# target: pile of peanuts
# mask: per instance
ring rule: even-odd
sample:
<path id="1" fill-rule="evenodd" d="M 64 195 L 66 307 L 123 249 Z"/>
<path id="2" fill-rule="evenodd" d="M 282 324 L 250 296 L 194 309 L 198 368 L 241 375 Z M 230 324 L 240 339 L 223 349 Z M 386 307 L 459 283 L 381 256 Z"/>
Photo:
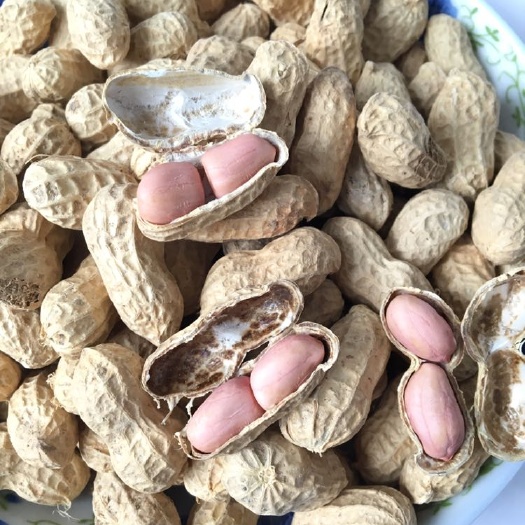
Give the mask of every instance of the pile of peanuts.
<path id="1" fill-rule="evenodd" d="M 0 13 L 0 441 L 0 485 L 35 503 L 67 507 L 85 490 L 92 494 L 95 524 L 181 524 L 178 508 L 165 491 L 179 485 L 196 498 L 187 524 L 255 525 L 260 515 L 294 514 L 292 524 L 347 523 L 416 524 L 416 505 L 448 499 L 470 485 L 489 456 L 525 460 L 525 452 L 507 446 L 489 450 L 474 413 L 480 363 L 465 346 L 462 326 L 473 332 L 483 321 L 470 314 L 477 291 L 500 275 L 519 279 L 525 262 L 525 206 L 521 197 L 525 181 L 525 141 L 499 129 L 499 102 L 460 22 L 445 14 L 429 16 L 428 0 L 253 0 L 4 0 Z M 516 380 L 508 373 L 499 388 L 510 390 Z M 484 417 L 496 416 L 489 402 Z"/>

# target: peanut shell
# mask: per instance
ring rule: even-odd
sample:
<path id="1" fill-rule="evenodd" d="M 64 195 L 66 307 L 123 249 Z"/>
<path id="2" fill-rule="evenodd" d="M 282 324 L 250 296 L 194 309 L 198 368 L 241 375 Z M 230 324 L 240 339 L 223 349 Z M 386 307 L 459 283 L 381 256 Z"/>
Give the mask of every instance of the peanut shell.
<path id="1" fill-rule="evenodd" d="M 98 473 L 113 473 L 113 469 L 111 464 L 111 460 L 108 448 L 98 435 L 93 432 L 89 427 L 85 426 L 80 431 L 78 445 L 79 452 L 83 460 L 89 467 L 91 469 Z"/>
<path id="2" fill-rule="evenodd" d="M 199 501 L 222 501 L 227 502 L 229 497 L 221 482 L 222 470 L 221 456 L 215 456 L 211 458 L 202 460 L 189 460 L 187 469 L 184 474 L 184 488 Z"/>
<path id="3" fill-rule="evenodd" d="M 0 159 L 0 214 L 2 214 L 16 202 L 19 194 L 18 183 L 17 177 L 9 165 L 4 160 Z"/>
<path id="4" fill-rule="evenodd" d="M 31 57 L 26 55 L 14 55 L 9 57 L 0 58 L 0 67 L 3 73 L 0 79 L 0 117 L 16 124 L 29 117 L 38 102 L 25 94 L 22 85 L 23 74 L 30 61 Z"/>
<path id="5" fill-rule="evenodd" d="M 188 520 L 188 525 L 205 525 L 211 522 L 217 525 L 257 525 L 260 516 L 255 514 L 242 505 L 231 498 L 226 501 L 205 501 L 196 503 L 192 508 Z"/>
<path id="6" fill-rule="evenodd" d="M 73 389 L 73 376 L 80 357 L 80 352 L 67 356 L 60 357 L 54 373 L 49 376 L 48 381 L 54 393 L 55 397 L 62 407 L 69 413 L 78 415 L 78 411 L 76 407 L 76 401 Z"/>
<path id="7" fill-rule="evenodd" d="M 225 36 L 239 42 L 249 36 L 259 36 L 264 38 L 268 38 L 270 31 L 270 20 L 268 14 L 255 4 L 241 3 L 221 15 L 211 26 L 213 32 L 217 35 Z"/>
<path id="8" fill-rule="evenodd" d="M 327 278 L 320 286 L 305 298 L 303 310 L 299 319 L 302 322 L 308 321 L 317 323 L 329 327 L 335 323 L 340 318 L 344 308 L 344 300 L 341 292 L 335 283 Z"/>
<path id="9" fill-rule="evenodd" d="M 520 139 L 516 135 L 502 131 L 499 128 L 496 133 L 494 146 L 495 162 L 494 170 L 496 175 L 506 162 L 514 153 L 521 152 L 525 152 L 525 141 Z"/>
<path id="10" fill-rule="evenodd" d="M 254 0 L 254 3 L 257 5 L 269 15 L 278 27 L 287 22 L 294 22 L 305 27 L 311 18 L 314 5 L 314 0 Z"/>
<path id="11" fill-rule="evenodd" d="M 427 119 L 430 113 L 432 107 L 440 91 L 444 85 L 447 77 L 439 65 L 433 62 L 427 62 L 422 64 L 417 73 L 408 86 L 409 92 L 412 100 L 415 106 L 422 115 Z"/>
<path id="12" fill-rule="evenodd" d="M 18 387 L 22 377 L 22 369 L 18 363 L 6 354 L 0 351 L 0 401 L 7 401 L 16 390 Z"/>

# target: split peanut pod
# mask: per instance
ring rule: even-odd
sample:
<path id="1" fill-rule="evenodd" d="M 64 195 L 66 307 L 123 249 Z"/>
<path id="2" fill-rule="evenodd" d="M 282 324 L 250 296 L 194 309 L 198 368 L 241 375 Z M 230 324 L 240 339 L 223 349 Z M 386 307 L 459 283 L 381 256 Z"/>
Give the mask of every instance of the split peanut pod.
<path id="1" fill-rule="evenodd" d="M 488 453 L 507 461 L 520 461 L 525 459 L 525 406 L 523 402 L 525 387 L 525 359 L 524 355 L 525 323 L 524 309 L 525 301 L 525 269 L 521 268 L 492 279 L 479 288 L 468 306 L 463 319 L 461 328 L 467 352 L 478 364 L 478 378 L 474 410 L 478 435 L 482 445 Z"/>
<path id="2" fill-rule="evenodd" d="M 402 417 L 417 448 L 416 461 L 419 467 L 430 472 L 450 472 L 464 464 L 472 454 L 475 429 L 461 392 L 452 372 L 463 358 L 463 343 L 460 332 L 460 323 L 451 308 L 435 293 L 413 288 L 393 288 L 383 302 L 381 309 L 381 320 L 388 337 L 397 348 L 410 359 L 410 366 L 401 379 L 398 389 L 398 399 Z"/>
<path id="3" fill-rule="evenodd" d="M 228 410 L 223 403 L 231 403 L 231 396 L 241 393 L 246 401 L 240 410 L 243 418 L 247 411 L 255 416 L 240 424 L 241 430 L 217 445 L 214 450 L 205 451 L 197 450 L 188 439 L 188 434 L 199 435 L 191 421 L 177 436 L 185 453 L 194 460 L 208 458 L 220 453 L 229 453 L 240 449 L 252 441 L 270 425 L 307 397 L 334 363 L 339 351 L 339 341 L 329 329 L 317 324 L 308 322 L 295 324 L 303 305 L 303 297 L 296 285 L 288 281 L 277 281 L 266 285 L 240 290 L 235 298 L 215 308 L 162 343 L 157 350 L 146 360 L 142 379 L 145 390 L 157 400 L 164 400 L 171 406 L 175 406 L 182 397 L 190 399 L 200 398 L 211 392 L 209 399 L 215 410 Z M 292 393 L 282 392 L 283 399 L 261 399 L 262 404 L 267 406 L 266 411 L 253 399 L 248 398 L 252 393 L 250 386 L 256 394 L 261 390 L 256 382 L 248 386 L 246 376 L 258 367 L 264 367 L 265 358 L 280 341 L 289 336 L 309 336 L 320 341 L 325 349 L 322 360 Z M 238 410 L 241 400 L 232 402 L 231 412 Z M 256 349 L 261 352 L 255 357 L 246 355 Z M 272 385 L 271 390 L 280 390 L 283 385 Z M 283 361 L 276 360 L 283 366 Z"/>
<path id="4" fill-rule="evenodd" d="M 168 224 L 155 224 L 144 219 L 137 213 L 138 226 L 145 235 L 153 240 L 168 241 L 182 238 L 194 231 L 214 223 L 240 210 L 261 194 L 288 159 L 287 145 L 273 132 L 256 128 L 264 117 L 266 106 L 266 97 L 260 81 L 252 74 L 235 76 L 209 69 L 171 69 L 135 70 L 116 74 L 107 81 L 103 95 L 105 104 L 118 128 L 135 143 L 145 148 L 163 154 L 163 162 L 182 162 L 191 164 L 197 169 L 202 167 L 202 161 L 207 152 L 214 146 L 228 147 L 230 141 L 249 133 L 269 143 L 276 151 L 276 158 L 262 167 L 248 180 L 232 191 L 223 194 L 219 190 L 217 197 L 201 204 L 177 217 L 172 217 Z M 199 198 L 194 199 L 194 204 L 199 204 Z"/>

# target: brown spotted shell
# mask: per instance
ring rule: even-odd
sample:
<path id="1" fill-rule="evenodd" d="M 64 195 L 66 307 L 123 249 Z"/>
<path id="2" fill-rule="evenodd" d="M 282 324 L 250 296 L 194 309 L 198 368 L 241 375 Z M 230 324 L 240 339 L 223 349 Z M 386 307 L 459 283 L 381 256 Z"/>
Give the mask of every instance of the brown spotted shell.
<path id="1" fill-rule="evenodd" d="M 315 323 L 307 322 L 295 324 L 302 310 L 303 298 L 299 288 L 291 281 L 276 281 L 266 285 L 242 290 L 235 299 L 214 309 L 161 344 L 157 350 L 145 362 L 142 379 L 144 389 L 156 399 L 163 399 L 173 406 L 183 397 L 191 399 L 203 396 L 234 376 L 249 374 L 256 362 L 270 346 L 291 333 L 311 335 L 321 340 L 326 348 L 326 358 L 300 387 L 212 453 L 204 454 L 192 448 L 184 429 L 176 435 L 184 451 L 191 459 L 203 459 L 212 457 L 220 453 L 230 453 L 243 447 L 254 439 L 288 410 L 307 397 L 334 363 L 339 353 L 339 339 L 328 329 Z M 261 350 L 257 356 L 245 359 L 251 350 Z"/>
<path id="2" fill-rule="evenodd" d="M 139 227 L 144 235 L 154 240 L 169 241 L 186 237 L 190 232 L 203 228 L 240 210 L 261 194 L 288 159 L 288 149 L 285 143 L 276 133 L 255 127 L 263 120 L 266 108 L 266 96 L 260 80 L 254 75 L 246 73 L 237 76 L 210 69 L 168 68 L 164 69 L 130 70 L 113 75 L 106 83 L 103 95 L 104 104 L 112 115 L 111 119 L 124 134 L 141 147 L 161 153 L 163 162 L 190 162 L 199 167 L 200 159 L 206 150 L 242 134 L 250 132 L 272 143 L 278 152 L 276 160 L 263 167 L 245 183 L 225 196 L 212 200 L 165 225 L 152 224 L 137 215 Z"/>
<path id="3" fill-rule="evenodd" d="M 441 297 L 434 293 L 416 288 L 404 287 L 392 288 L 382 304 L 380 312 L 382 324 L 389 339 L 410 361 L 409 367 L 403 375 L 398 387 L 398 397 L 399 409 L 410 436 L 416 446 L 416 464 L 427 472 L 438 473 L 447 473 L 453 471 L 465 463 L 470 457 L 473 450 L 475 431 L 475 427 L 457 381 L 452 372 L 462 360 L 464 353 L 464 347 L 461 335 L 460 321 L 452 310 Z M 409 294 L 427 302 L 445 319 L 451 328 L 457 343 L 456 349 L 448 363 L 439 363 L 445 371 L 462 413 L 465 425 L 465 437 L 463 443 L 452 459 L 445 461 L 433 458 L 425 453 L 418 437 L 412 428 L 406 412 L 404 400 L 406 386 L 413 373 L 417 371 L 421 365 L 425 361 L 412 353 L 393 336 L 386 322 L 386 310 L 392 299 L 401 294 Z"/>
<path id="4" fill-rule="evenodd" d="M 472 299 L 465 313 L 461 327 L 467 353 L 478 363 L 478 379 L 476 391 L 474 412 L 477 426 L 478 436 L 484 449 L 490 454 L 507 461 L 525 461 L 525 359 L 524 354 L 525 332 L 525 268 L 521 267 L 490 280 L 480 287 Z"/>

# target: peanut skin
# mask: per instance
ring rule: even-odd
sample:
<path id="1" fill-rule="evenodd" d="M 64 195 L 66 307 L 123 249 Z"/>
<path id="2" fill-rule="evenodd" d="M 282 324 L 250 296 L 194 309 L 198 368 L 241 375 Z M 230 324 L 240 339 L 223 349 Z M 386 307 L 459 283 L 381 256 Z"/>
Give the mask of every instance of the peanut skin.
<path id="1" fill-rule="evenodd" d="M 432 363 L 423 363 L 419 369 L 412 375 L 406 386 L 404 394 L 404 402 L 407 415 L 413 430 L 417 435 L 426 454 L 436 459 L 447 461 L 451 459 L 460 448 L 465 438 L 465 423 L 459 406 L 445 372 L 439 365 Z"/>
<path id="2" fill-rule="evenodd" d="M 449 362 L 457 346 L 451 327 L 446 321 L 430 304 L 419 298 L 408 294 L 403 294 L 395 297 L 389 304 L 386 311 L 386 318 L 387 324 L 393 336 L 408 350 L 422 359 L 440 363 Z"/>

